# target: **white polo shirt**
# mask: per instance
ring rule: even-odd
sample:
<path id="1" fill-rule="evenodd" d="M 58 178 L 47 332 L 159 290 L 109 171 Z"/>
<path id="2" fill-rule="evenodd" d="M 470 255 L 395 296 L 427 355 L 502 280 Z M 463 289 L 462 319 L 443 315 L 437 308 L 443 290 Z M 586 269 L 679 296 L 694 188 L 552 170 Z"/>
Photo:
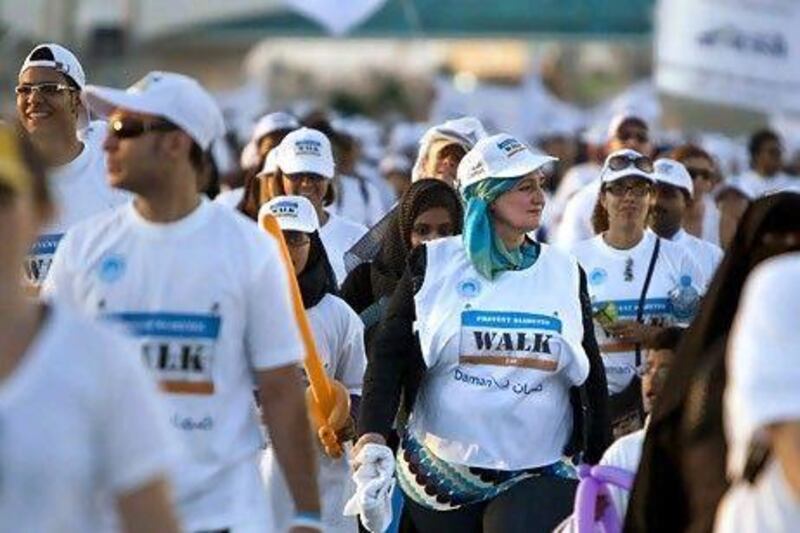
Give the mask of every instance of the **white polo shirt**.
<path id="1" fill-rule="evenodd" d="M 693 258 L 701 269 L 706 279 L 711 280 L 724 255 L 722 249 L 718 246 L 706 240 L 698 238 L 690 234 L 681 228 L 670 240 L 675 243 L 686 248 L 691 253 Z"/>
<path id="2" fill-rule="evenodd" d="M 157 224 L 144 220 L 131 203 L 75 226 L 61 243 L 44 290 L 92 316 L 110 321 L 136 337 L 142 359 L 159 382 L 168 406 L 162 415 L 187 451 L 187 458 L 177 466 L 177 496 L 187 530 L 220 529 L 259 519 L 267 507 L 257 465 L 263 438 L 253 398 L 255 371 L 296 364 L 304 354 L 288 288 L 288 268 L 283 262 L 276 242 L 249 220 L 223 206 L 204 200 L 193 212 L 175 223 Z"/>

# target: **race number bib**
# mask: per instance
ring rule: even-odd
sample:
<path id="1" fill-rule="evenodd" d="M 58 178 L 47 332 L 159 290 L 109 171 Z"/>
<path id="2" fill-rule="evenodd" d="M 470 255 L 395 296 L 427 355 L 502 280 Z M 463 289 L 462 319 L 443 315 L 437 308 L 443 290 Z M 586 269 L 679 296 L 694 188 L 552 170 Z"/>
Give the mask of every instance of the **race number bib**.
<path id="1" fill-rule="evenodd" d="M 46 234 L 39 237 L 30 250 L 25 260 L 24 269 L 25 279 L 32 285 L 37 287 L 41 285 L 47 275 L 55 253 L 63 234 Z"/>
<path id="2" fill-rule="evenodd" d="M 550 372 L 554 372 L 558 369 L 562 347 L 560 336 L 561 330 L 561 321 L 555 317 L 517 312 L 503 312 L 468 310 L 461 314 L 461 327 L 459 364 L 524 368 Z"/>
<path id="3" fill-rule="evenodd" d="M 166 392 L 178 394 L 192 394 L 209 395 L 214 393 L 213 370 L 215 351 L 221 323 L 220 316 L 207 314 L 151 313 L 120 313 L 108 315 L 109 319 L 123 323 L 127 328 L 140 342 L 141 351 L 144 362 L 155 374 L 161 388 Z"/>

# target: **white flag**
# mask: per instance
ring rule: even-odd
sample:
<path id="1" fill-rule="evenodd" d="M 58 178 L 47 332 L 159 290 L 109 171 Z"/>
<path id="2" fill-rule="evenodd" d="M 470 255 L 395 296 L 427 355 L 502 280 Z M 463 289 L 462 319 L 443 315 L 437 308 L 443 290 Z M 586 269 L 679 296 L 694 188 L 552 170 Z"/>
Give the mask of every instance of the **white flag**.
<path id="1" fill-rule="evenodd" d="M 314 20 L 323 26 L 332 34 L 338 36 L 343 35 L 366 20 L 384 4 L 387 0 L 285 0 L 286 4 L 295 11 Z"/>

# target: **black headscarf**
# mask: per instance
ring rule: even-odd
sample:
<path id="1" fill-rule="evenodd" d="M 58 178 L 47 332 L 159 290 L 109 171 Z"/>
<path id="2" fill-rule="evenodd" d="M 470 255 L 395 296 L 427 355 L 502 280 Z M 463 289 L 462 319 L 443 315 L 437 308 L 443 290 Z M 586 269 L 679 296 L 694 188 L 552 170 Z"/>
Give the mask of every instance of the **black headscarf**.
<path id="1" fill-rule="evenodd" d="M 785 192 L 771 195 L 755 201 L 747 210 L 704 298 L 699 312 L 680 345 L 666 382 L 652 412 L 639 470 L 631 497 L 625 531 L 706 531 L 712 524 L 716 506 L 725 488 L 725 442 L 722 427 L 722 399 L 726 377 L 725 348 L 744 284 L 750 272 L 764 259 L 792 250 L 770 246 L 762 241 L 767 233 L 800 232 L 800 194 Z"/>
<path id="2" fill-rule="evenodd" d="M 419 215 L 433 208 L 444 208 L 450 213 L 455 234 L 461 234 L 463 222 L 463 209 L 460 198 L 451 186 L 442 181 L 434 179 L 422 179 L 412 184 L 402 197 L 389 222 L 387 234 L 377 255 L 372 262 L 371 277 L 374 299 L 391 295 L 404 271 L 411 248 L 411 235 L 414 222 Z"/>
<path id="3" fill-rule="evenodd" d="M 314 308 L 327 293 L 337 295 L 337 282 L 318 232 L 314 232 L 310 235 L 310 248 L 308 260 L 304 269 L 297 279 L 305 309 Z"/>

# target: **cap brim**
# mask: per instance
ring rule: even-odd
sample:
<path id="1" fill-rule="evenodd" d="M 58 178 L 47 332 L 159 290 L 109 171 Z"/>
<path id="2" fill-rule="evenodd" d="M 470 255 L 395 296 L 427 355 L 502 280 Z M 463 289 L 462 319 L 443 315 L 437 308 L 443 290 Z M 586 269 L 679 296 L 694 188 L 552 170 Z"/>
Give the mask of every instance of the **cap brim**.
<path id="1" fill-rule="evenodd" d="M 82 97 L 85 104 L 92 112 L 106 119 L 115 109 L 122 109 L 132 112 L 162 116 L 162 110 L 157 108 L 145 97 L 139 94 L 127 92 L 126 90 L 103 87 L 99 87 L 90 85 L 86 87 L 82 93 Z"/>
<path id="2" fill-rule="evenodd" d="M 285 164 L 279 167 L 283 173 L 288 174 L 311 173 L 320 175 L 328 179 L 332 179 L 334 177 L 333 173 L 330 169 L 322 168 L 324 165 L 303 165 L 293 164 Z"/>
<path id="3" fill-rule="evenodd" d="M 529 154 L 524 158 L 519 160 L 502 171 L 494 173 L 492 177 L 501 178 L 508 178 L 524 176 L 542 168 L 547 164 L 558 161 L 556 157 L 541 155 Z"/>
<path id="4" fill-rule="evenodd" d="M 298 219 L 283 217 L 275 217 L 282 231 L 296 231 L 304 233 L 312 233 L 318 230 L 313 225 L 303 222 Z"/>
<path id="5" fill-rule="evenodd" d="M 622 170 L 614 172 L 610 172 L 603 176 L 602 181 L 604 183 L 611 183 L 627 177 L 637 177 L 642 178 L 652 183 L 656 181 L 653 176 L 638 169 L 634 168 L 627 168 Z"/>

